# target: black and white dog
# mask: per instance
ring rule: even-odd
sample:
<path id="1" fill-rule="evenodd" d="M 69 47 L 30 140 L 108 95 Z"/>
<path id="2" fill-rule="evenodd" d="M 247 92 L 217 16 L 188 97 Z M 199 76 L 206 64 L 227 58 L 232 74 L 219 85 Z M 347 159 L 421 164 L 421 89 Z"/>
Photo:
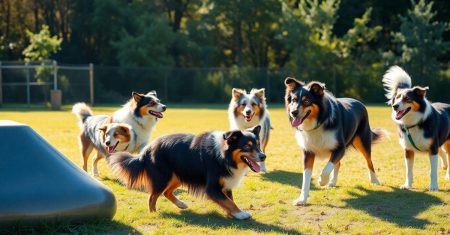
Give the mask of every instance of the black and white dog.
<path id="1" fill-rule="evenodd" d="M 430 181 L 429 190 L 432 191 L 438 190 L 437 172 L 438 158 L 438 153 L 441 157 L 442 167 L 447 170 L 445 179 L 450 181 L 450 169 L 448 166 L 450 150 L 450 105 L 443 103 L 432 103 L 426 99 L 426 94 L 428 87 L 412 86 L 411 78 L 403 69 L 397 66 L 392 66 L 385 74 L 382 81 L 385 87 L 386 93 L 386 97 L 389 99 L 388 104 L 392 106 L 392 118 L 397 125 L 400 139 L 400 144 L 404 150 L 406 167 L 406 181 L 400 188 L 409 189 L 412 187 L 413 179 L 413 174 L 414 152 L 426 152 L 429 154 L 431 167 L 430 174 Z"/>
<path id="2" fill-rule="evenodd" d="M 249 169 L 259 173 L 260 169 L 258 162 L 264 161 L 265 155 L 260 148 L 259 138 L 260 126 L 242 131 L 236 130 L 225 132 L 214 131 L 202 133 L 198 135 L 186 134 L 172 134 L 159 137 L 150 144 L 137 157 L 125 152 L 114 153 L 108 158 L 109 164 L 114 174 L 130 188 L 143 189 L 150 194 L 148 203 L 150 212 L 156 211 L 156 204 L 158 197 L 162 194 L 180 209 L 188 208 L 186 204 L 174 195 L 175 190 L 182 185 L 186 186 L 189 192 L 195 195 L 205 195 L 224 209 L 230 215 L 238 219 L 247 219 L 251 217 L 250 213 L 240 210 L 234 202 L 232 190 L 237 187 L 244 177 Z"/>
<path id="3" fill-rule="evenodd" d="M 322 171 L 318 181 L 321 186 L 335 186 L 337 181 L 338 173 L 340 166 L 340 161 L 349 145 L 353 145 L 357 150 L 363 154 L 366 160 L 369 171 L 369 179 L 374 184 L 381 184 L 377 178 L 371 158 L 371 145 L 379 140 L 386 135 L 386 131 L 379 129 L 371 129 L 369 123 L 368 114 L 364 105 L 360 102 L 354 99 L 348 98 L 336 98 L 325 89 L 325 84 L 314 81 L 306 84 L 293 78 L 286 78 L 285 83 L 286 88 L 285 99 L 285 103 L 290 123 L 296 130 L 296 139 L 303 151 L 304 159 L 304 166 L 302 190 L 298 199 L 294 200 L 293 205 L 302 205 L 306 203 L 308 197 L 313 166 L 316 157 L 324 158 L 329 161 L 326 166 Z"/>

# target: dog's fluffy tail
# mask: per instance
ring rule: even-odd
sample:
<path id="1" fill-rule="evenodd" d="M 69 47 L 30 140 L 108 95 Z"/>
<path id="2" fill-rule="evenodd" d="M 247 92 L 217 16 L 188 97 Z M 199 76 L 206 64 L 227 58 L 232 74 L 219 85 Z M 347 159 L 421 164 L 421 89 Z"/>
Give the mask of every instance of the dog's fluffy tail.
<path id="1" fill-rule="evenodd" d="M 126 152 L 119 152 L 111 155 L 107 158 L 108 163 L 114 175 L 125 185 L 129 188 L 147 191 L 145 192 L 151 193 L 151 180 L 148 169 L 149 171 L 150 158 L 144 154 L 139 157 L 136 157 Z"/>
<path id="2" fill-rule="evenodd" d="M 385 96 L 389 99 L 388 104 L 390 104 L 392 99 L 395 94 L 397 89 L 402 88 L 411 88 L 412 85 L 410 76 L 400 67 L 398 66 L 391 66 L 384 75 L 382 80 L 384 88 L 386 92 Z"/>
<path id="3" fill-rule="evenodd" d="M 380 128 L 373 128 L 372 130 L 371 128 L 372 140 L 372 144 L 376 144 L 380 142 L 384 138 L 389 136 L 389 132 L 387 130 Z"/>
<path id="4" fill-rule="evenodd" d="M 77 117 L 79 120 L 80 126 L 84 123 L 87 118 L 88 117 L 93 115 L 93 113 L 89 106 L 82 102 L 81 102 L 73 105 L 72 109 L 72 113 L 74 113 Z"/>

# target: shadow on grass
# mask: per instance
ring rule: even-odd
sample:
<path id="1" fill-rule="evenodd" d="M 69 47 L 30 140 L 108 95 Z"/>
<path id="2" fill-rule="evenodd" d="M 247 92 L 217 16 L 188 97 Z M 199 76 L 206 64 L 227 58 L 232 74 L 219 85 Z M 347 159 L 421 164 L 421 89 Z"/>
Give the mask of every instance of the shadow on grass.
<path id="1" fill-rule="evenodd" d="M 88 222 L 79 222 L 75 223 L 65 222 L 41 222 L 34 224 L 30 225 L 20 224 L 16 224 L 5 226 L 2 225 L 0 228 L 0 234 L 100 234 L 98 233 L 107 234 L 143 234 L 130 226 L 119 222 L 107 219 L 99 219 L 97 220 L 91 220 Z"/>
<path id="2" fill-rule="evenodd" d="M 371 190 L 360 186 L 356 188 L 357 192 L 349 192 L 349 195 L 354 197 L 346 200 L 347 206 L 355 209 L 364 211 L 368 213 L 372 216 L 377 217 L 402 227 L 411 227 L 420 229 L 431 223 L 431 222 L 425 219 L 416 218 L 416 216 L 427 209 L 432 206 L 441 204 L 443 202 L 438 198 L 424 192 L 415 192 L 391 187 L 393 191 L 388 192 Z"/>
<path id="3" fill-rule="evenodd" d="M 197 214 L 188 210 L 184 210 L 179 213 L 167 212 L 160 212 L 163 218 L 171 218 L 176 219 L 185 223 L 196 226 L 201 226 L 212 230 L 226 228 L 236 229 L 241 230 L 245 230 L 248 232 L 257 232 L 261 233 L 266 232 L 274 232 L 286 234 L 302 234 L 296 230 L 284 228 L 276 225 L 270 224 L 266 224 L 256 221 L 252 219 L 240 221 L 232 218 L 228 218 L 221 214 L 214 212 L 209 213 L 205 214 Z"/>
<path id="4" fill-rule="evenodd" d="M 272 171 L 262 174 L 262 178 L 265 180 L 277 182 L 279 183 L 288 185 L 301 188 L 301 187 L 303 183 L 303 174 L 301 173 L 292 172 L 281 170 L 274 170 L 276 171 Z M 311 188 L 314 188 L 314 184 L 311 184 Z"/>

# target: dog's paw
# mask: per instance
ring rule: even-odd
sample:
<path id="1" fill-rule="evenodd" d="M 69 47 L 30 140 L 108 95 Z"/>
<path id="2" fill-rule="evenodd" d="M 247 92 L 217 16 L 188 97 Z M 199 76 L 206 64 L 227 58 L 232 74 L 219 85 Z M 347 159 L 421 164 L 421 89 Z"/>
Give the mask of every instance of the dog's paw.
<path id="1" fill-rule="evenodd" d="M 371 181 L 372 184 L 375 185 L 381 185 L 380 181 L 376 178 L 372 178 Z"/>
<path id="2" fill-rule="evenodd" d="M 184 202 L 180 200 L 179 199 L 176 203 L 176 206 L 181 209 L 187 209 L 188 207 L 188 205 Z"/>
<path id="3" fill-rule="evenodd" d="M 430 184 L 429 189 L 429 191 L 438 191 L 439 189 L 438 185 L 436 184 L 437 185 L 433 184 Z"/>
<path id="4" fill-rule="evenodd" d="M 336 187 L 336 182 L 331 181 L 325 186 L 331 188 Z"/>
<path id="5" fill-rule="evenodd" d="M 329 174 L 327 175 L 328 174 L 324 174 L 320 175 L 320 176 L 318 180 L 319 185 L 321 186 L 325 186 L 329 181 Z"/>
<path id="6" fill-rule="evenodd" d="M 237 219 L 242 220 L 251 218 L 251 214 L 248 214 L 250 213 L 244 211 L 240 211 L 240 212 L 233 213 L 232 216 Z"/>
<path id="7" fill-rule="evenodd" d="M 293 200 L 292 204 L 295 206 L 301 206 L 306 205 L 307 201 L 307 199 L 301 196 L 300 197 L 294 200 Z"/>
<path id="8" fill-rule="evenodd" d="M 400 189 L 407 190 L 411 189 L 412 186 L 410 185 L 412 184 L 408 184 L 406 183 L 402 185 L 401 184 Z"/>

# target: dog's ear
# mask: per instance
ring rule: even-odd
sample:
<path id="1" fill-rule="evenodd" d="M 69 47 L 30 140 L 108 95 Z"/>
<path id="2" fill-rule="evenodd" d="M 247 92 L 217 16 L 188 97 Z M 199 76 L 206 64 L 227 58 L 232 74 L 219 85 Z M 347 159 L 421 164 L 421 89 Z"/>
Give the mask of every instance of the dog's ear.
<path id="1" fill-rule="evenodd" d="M 308 85 L 310 89 L 310 92 L 314 95 L 318 97 L 322 97 L 324 95 L 325 85 L 326 84 L 322 83 L 314 81 L 314 82 L 309 83 Z"/>
<path id="2" fill-rule="evenodd" d="M 157 96 L 157 92 L 154 90 L 150 91 L 146 94 L 149 95 Z"/>
<path id="3" fill-rule="evenodd" d="M 429 90 L 429 89 L 428 85 L 427 87 L 414 86 L 416 87 L 413 87 L 413 90 L 415 94 L 421 97 L 425 97 L 427 90 Z"/>
<path id="4" fill-rule="evenodd" d="M 236 141 L 242 136 L 243 136 L 242 132 L 240 130 L 236 130 L 234 131 L 230 131 L 223 134 L 224 141 L 225 139 L 229 145 L 230 144 Z"/>
<path id="5" fill-rule="evenodd" d="M 258 125 L 252 128 L 248 129 L 247 130 L 253 133 L 258 137 L 259 137 L 259 134 L 261 130 L 261 125 Z"/>
<path id="6" fill-rule="evenodd" d="M 144 95 L 133 91 L 132 94 L 133 99 L 138 103 L 142 98 Z"/>
<path id="7" fill-rule="evenodd" d="M 233 99 L 237 99 L 236 100 L 240 98 L 240 97 L 246 93 L 246 91 L 241 89 L 233 88 L 232 91 L 232 95 Z"/>
<path id="8" fill-rule="evenodd" d="M 119 125 L 118 128 L 119 133 L 126 135 L 128 134 L 130 130 L 129 129 L 128 127 L 123 125 Z"/>
<path id="9" fill-rule="evenodd" d="M 252 89 L 250 93 L 254 94 L 256 96 L 261 100 L 263 100 L 261 101 L 265 100 L 265 89 L 263 88 L 259 89 Z"/>
<path id="10" fill-rule="evenodd" d="M 295 89 L 295 88 L 303 86 L 304 84 L 303 82 L 299 81 L 294 78 L 290 77 L 287 77 L 284 82 L 287 90 L 291 90 L 290 91 Z"/>
<path id="11" fill-rule="evenodd" d="M 100 126 L 99 129 L 101 132 L 106 132 L 106 131 L 108 127 L 108 125 L 106 124 L 104 124 Z"/>

